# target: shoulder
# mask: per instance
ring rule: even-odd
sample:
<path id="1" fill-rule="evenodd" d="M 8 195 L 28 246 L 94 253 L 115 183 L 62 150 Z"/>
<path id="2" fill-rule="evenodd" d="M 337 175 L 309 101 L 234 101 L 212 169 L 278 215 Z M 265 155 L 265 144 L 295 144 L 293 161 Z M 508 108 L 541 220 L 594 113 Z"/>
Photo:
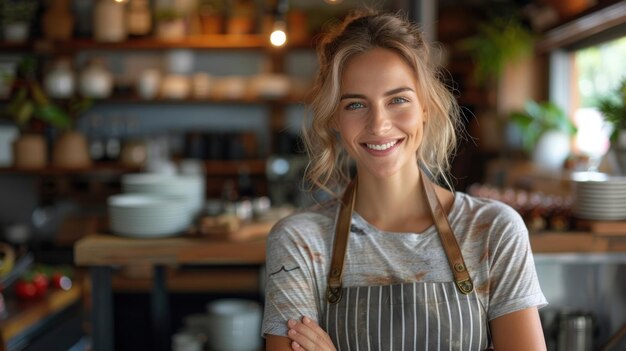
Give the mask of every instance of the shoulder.
<path id="1" fill-rule="evenodd" d="M 336 213 L 338 207 L 336 201 L 329 201 L 299 210 L 280 220 L 275 224 L 270 232 L 268 239 L 269 241 L 282 239 L 286 236 L 293 237 L 315 237 L 330 230 L 334 224 Z"/>
<path id="2" fill-rule="evenodd" d="M 457 193 L 456 198 L 458 209 L 461 217 L 467 219 L 479 220 L 481 222 L 488 222 L 495 226 L 512 226 L 525 228 L 523 220 L 518 212 L 510 206 L 498 200 L 474 197 L 465 193 Z"/>

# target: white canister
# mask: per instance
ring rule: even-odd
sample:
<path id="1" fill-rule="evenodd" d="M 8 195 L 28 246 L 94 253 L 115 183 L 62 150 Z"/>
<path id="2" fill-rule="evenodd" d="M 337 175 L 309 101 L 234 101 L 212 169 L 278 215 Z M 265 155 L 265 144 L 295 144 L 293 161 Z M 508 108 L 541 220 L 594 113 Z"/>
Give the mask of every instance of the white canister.
<path id="1" fill-rule="evenodd" d="M 207 306 L 209 316 L 208 345 L 211 350 L 218 351 L 230 351 L 234 350 L 243 351 L 255 351 L 261 349 L 262 343 L 261 336 L 261 324 L 262 314 L 260 305 L 255 301 L 239 299 L 222 299 L 211 302 Z"/>
<path id="2" fill-rule="evenodd" d="M 61 59 L 55 63 L 50 71 L 46 75 L 44 79 L 44 89 L 49 96 L 53 98 L 69 98 L 74 94 L 75 88 L 75 80 L 74 73 L 71 67 L 69 60 Z"/>
<path id="3" fill-rule="evenodd" d="M 0 125 L 0 166 L 5 167 L 9 166 L 13 163 L 12 146 L 13 142 L 18 138 L 19 134 L 19 130 L 16 126 L 8 125 Z"/>
<path id="4" fill-rule="evenodd" d="M 103 61 L 99 59 L 95 59 L 89 64 L 88 64 L 82 72 L 80 78 L 80 91 L 84 96 L 94 98 L 106 98 L 111 95 L 113 88 L 113 77 L 106 67 Z"/>
<path id="5" fill-rule="evenodd" d="M 126 40 L 127 36 L 125 13 L 125 5 L 124 3 L 111 0 L 98 0 L 94 7 L 93 18 L 93 32 L 95 40 L 101 42 L 120 42 Z"/>
<path id="6" fill-rule="evenodd" d="M 129 7 L 127 12 L 126 23 L 129 36 L 130 35 L 145 35 L 149 34 L 152 27 L 152 16 L 150 10 L 150 6 L 147 0 L 131 0 L 129 3 Z"/>
<path id="7" fill-rule="evenodd" d="M 171 50 L 166 53 L 166 65 L 168 73 L 172 74 L 187 75 L 192 73 L 194 69 L 194 55 L 193 51 L 186 49 L 174 49 L 176 50 Z"/>
<path id="8" fill-rule="evenodd" d="M 152 99 L 156 97 L 159 93 L 161 82 L 161 74 L 159 70 L 155 69 L 147 69 L 142 71 L 139 77 L 137 84 L 137 92 L 140 97 L 144 99 Z"/>

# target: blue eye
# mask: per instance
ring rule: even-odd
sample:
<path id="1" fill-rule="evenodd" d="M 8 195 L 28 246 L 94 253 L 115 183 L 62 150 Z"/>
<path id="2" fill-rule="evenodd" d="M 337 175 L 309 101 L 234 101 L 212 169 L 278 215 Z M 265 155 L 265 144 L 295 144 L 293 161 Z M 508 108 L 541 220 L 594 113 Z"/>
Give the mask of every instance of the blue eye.
<path id="1" fill-rule="evenodd" d="M 393 97 L 391 101 L 392 104 L 399 104 L 408 102 L 408 100 L 402 97 Z"/>
<path id="2" fill-rule="evenodd" d="M 365 107 L 363 103 L 359 102 L 352 102 L 354 103 L 350 103 L 347 105 L 345 107 L 346 110 L 354 110 L 358 109 L 363 108 Z"/>

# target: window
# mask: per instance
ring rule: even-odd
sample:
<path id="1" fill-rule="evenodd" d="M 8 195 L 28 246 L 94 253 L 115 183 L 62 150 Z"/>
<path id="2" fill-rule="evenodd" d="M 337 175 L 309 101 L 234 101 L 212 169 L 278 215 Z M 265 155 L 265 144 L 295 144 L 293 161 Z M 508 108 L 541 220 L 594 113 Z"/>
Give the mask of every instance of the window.
<path id="1" fill-rule="evenodd" d="M 626 36 L 618 39 L 574 51 L 572 54 L 574 71 L 573 78 L 571 106 L 573 111 L 573 117 L 578 129 L 578 134 L 575 143 L 575 151 L 593 158 L 598 158 L 605 154 L 609 147 L 608 137 L 611 132 L 610 127 L 605 124 L 601 115 L 596 108 L 598 99 L 607 95 L 626 77 Z"/>

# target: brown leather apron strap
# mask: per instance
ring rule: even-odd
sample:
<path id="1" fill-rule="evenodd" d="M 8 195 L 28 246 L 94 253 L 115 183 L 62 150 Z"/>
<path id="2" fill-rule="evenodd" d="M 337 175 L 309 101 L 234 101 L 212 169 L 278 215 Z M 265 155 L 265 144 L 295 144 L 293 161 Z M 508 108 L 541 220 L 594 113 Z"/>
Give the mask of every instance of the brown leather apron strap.
<path id="1" fill-rule="evenodd" d="M 436 194 L 432 184 L 422 172 L 420 178 L 429 206 L 432 218 L 436 227 L 451 269 L 457 287 L 461 293 L 468 294 L 473 291 L 474 286 L 466 266 L 460 249 L 446 215 Z M 356 176 L 346 188 L 343 195 L 336 224 L 333 250 L 330 269 L 327 282 L 327 301 L 332 304 L 337 303 L 341 298 L 344 262 L 350 230 L 352 214 L 356 195 L 357 180 Z"/>
<path id="2" fill-rule="evenodd" d="M 428 178 L 422 173 L 420 176 L 421 182 L 428 201 L 434 223 L 437 228 L 439 235 L 457 286 L 461 293 L 468 294 L 473 291 L 473 283 L 466 266 L 460 249 L 451 227 L 448 221 L 447 216 L 437 196 L 434 187 Z"/>
<path id="3" fill-rule="evenodd" d="M 337 221 L 335 228 L 335 236 L 332 256 L 330 270 L 328 277 L 327 298 L 329 303 L 337 303 L 341 298 L 343 269 L 345 256 L 350 230 L 352 214 L 356 195 L 357 176 L 350 182 L 343 195 Z"/>

